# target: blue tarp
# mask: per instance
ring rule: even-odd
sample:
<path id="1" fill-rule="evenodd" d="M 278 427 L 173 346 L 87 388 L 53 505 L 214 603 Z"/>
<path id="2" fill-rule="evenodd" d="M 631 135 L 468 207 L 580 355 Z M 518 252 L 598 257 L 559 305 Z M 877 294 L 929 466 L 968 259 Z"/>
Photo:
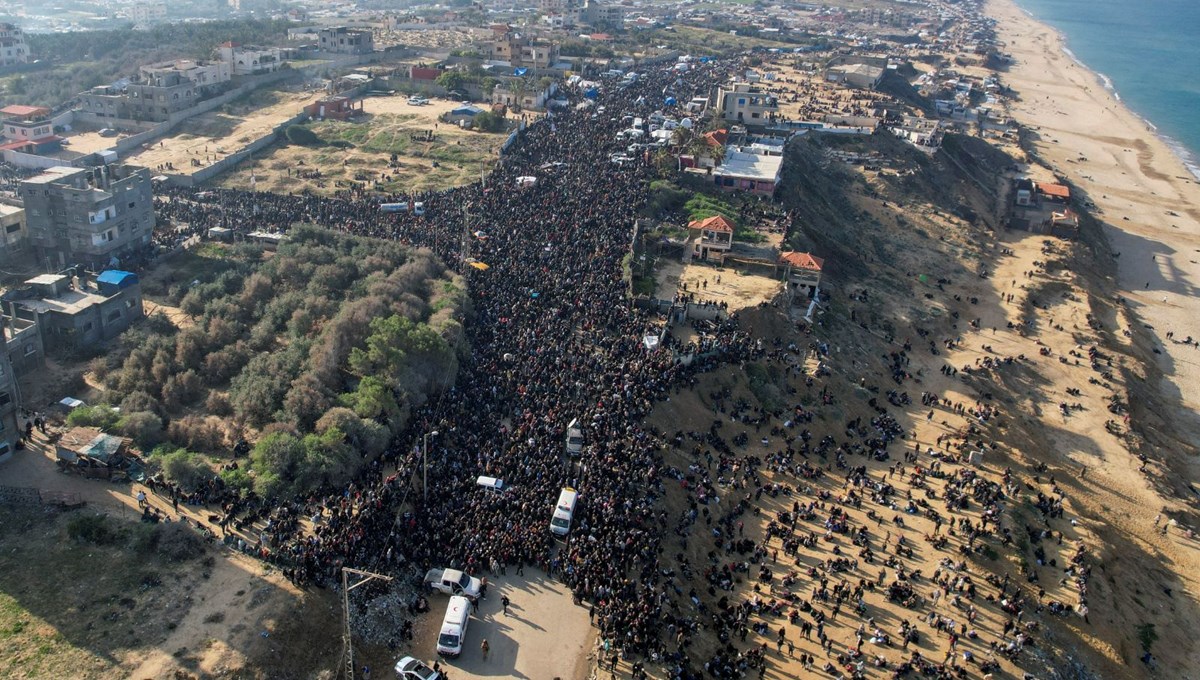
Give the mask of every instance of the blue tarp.
<path id="1" fill-rule="evenodd" d="M 513 74 L 514 75 L 519 77 L 527 75 L 528 68 L 522 67 L 520 68 L 515 68 Z"/>
<path id="2" fill-rule="evenodd" d="M 135 273 L 117 270 L 106 270 L 97 276 L 96 283 L 109 284 L 122 288 L 138 282 L 138 278 Z"/>

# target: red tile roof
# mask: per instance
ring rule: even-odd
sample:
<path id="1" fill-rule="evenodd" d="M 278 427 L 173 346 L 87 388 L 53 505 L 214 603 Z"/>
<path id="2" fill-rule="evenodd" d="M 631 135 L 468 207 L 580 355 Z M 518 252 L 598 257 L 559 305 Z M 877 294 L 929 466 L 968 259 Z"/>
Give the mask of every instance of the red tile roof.
<path id="1" fill-rule="evenodd" d="M 790 265 L 797 268 L 810 270 L 821 271 L 823 267 L 823 259 L 814 256 L 808 253 L 793 251 L 789 251 L 781 254 L 780 259 L 782 263 Z"/>
<path id="2" fill-rule="evenodd" d="M 1042 183 L 1036 183 L 1037 190 L 1046 195 L 1066 199 L 1070 199 L 1070 191 L 1068 187 L 1060 184 Z"/>
<path id="3" fill-rule="evenodd" d="M 704 136 L 710 146 L 724 146 L 728 140 L 728 131 L 725 129 L 720 129 L 705 134 Z"/>
<path id="4" fill-rule="evenodd" d="M 694 220 L 688 223 L 689 229 L 697 229 L 721 232 L 725 232 L 734 233 L 734 224 L 722 215 L 718 215 L 700 220 Z"/>
<path id="5" fill-rule="evenodd" d="M 0 114 L 8 116 L 24 117 L 31 116 L 47 115 L 51 112 L 49 108 L 23 105 L 11 105 L 0 109 Z"/>

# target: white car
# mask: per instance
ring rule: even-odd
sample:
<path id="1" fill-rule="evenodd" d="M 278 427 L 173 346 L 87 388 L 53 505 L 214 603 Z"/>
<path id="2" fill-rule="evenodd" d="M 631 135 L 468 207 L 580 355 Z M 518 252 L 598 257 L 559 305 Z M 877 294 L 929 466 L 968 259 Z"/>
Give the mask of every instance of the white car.
<path id="1" fill-rule="evenodd" d="M 407 101 L 408 105 L 420 106 L 428 104 L 428 100 L 426 98 L 418 96 L 411 96 Z"/>
<path id="2" fill-rule="evenodd" d="M 422 662 L 412 657 L 404 657 L 396 664 L 395 669 L 397 676 L 400 680 L 441 680 L 442 674 L 433 670 Z"/>

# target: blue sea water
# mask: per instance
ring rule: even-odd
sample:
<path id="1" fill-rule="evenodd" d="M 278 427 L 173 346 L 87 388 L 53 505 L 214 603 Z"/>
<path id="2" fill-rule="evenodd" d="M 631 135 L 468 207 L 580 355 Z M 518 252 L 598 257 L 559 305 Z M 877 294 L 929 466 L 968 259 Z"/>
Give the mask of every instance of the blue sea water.
<path id="1" fill-rule="evenodd" d="M 1018 4 L 1035 18 L 1056 28 L 1065 36 L 1067 47 L 1078 60 L 1101 75 L 1107 86 L 1113 88 L 1128 107 L 1151 123 L 1183 158 L 1197 176 L 1200 157 L 1200 0 L 1017 0 Z"/>

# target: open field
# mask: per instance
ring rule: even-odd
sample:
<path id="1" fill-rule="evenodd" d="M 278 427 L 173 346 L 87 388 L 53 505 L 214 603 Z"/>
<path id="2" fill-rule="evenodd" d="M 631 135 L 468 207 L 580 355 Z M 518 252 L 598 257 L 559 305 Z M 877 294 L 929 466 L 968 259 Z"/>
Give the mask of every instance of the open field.
<path id="1" fill-rule="evenodd" d="M 156 170 L 161 166 L 173 164 L 173 173 L 187 174 L 198 168 L 192 166 L 192 161 L 197 161 L 203 167 L 239 150 L 248 144 L 265 135 L 278 125 L 300 113 L 305 105 L 321 96 L 322 92 L 304 91 L 291 92 L 274 90 L 257 92 L 214 111 L 190 119 L 175 129 L 177 133 L 148 144 L 143 150 L 131 153 L 124 161 Z M 71 148 L 78 151 L 73 142 Z"/>
<path id="2" fill-rule="evenodd" d="M 256 189 L 287 193 L 307 190 L 317 194 L 330 195 L 349 182 L 380 181 L 376 188 L 388 193 L 414 192 L 462 185 L 478 179 L 497 157 L 506 135 L 465 131 L 438 121 L 439 116 L 460 104 L 454 101 L 434 100 L 423 106 L 408 105 L 406 97 L 398 95 L 389 97 L 368 97 L 363 105 L 366 115 L 353 121 L 315 121 L 308 125 L 327 146 L 315 147 L 279 144 L 216 179 L 215 185 L 233 188 L 249 188 L 253 176 Z M 427 133 L 432 133 L 433 140 L 417 139 Z M 396 164 L 391 163 L 392 153 L 397 156 Z"/>

